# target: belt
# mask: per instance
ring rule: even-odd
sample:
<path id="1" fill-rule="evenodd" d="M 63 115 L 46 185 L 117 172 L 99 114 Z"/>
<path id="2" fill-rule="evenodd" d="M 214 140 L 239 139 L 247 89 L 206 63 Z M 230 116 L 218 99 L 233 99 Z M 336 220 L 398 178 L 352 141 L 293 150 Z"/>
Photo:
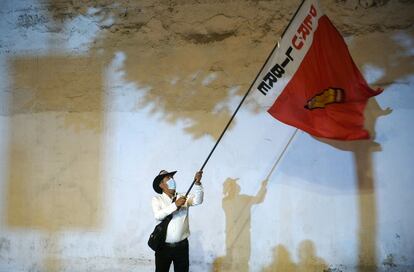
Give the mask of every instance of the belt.
<path id="1" fill-rule="evenodd" d="M 178 247 L 183 246 L 188 243 L 188 239 L 187 238 L 179 242 L 171 243 L 167 243 L 166 241 L 165 246 L 175 248 L 173 247 Z"/>

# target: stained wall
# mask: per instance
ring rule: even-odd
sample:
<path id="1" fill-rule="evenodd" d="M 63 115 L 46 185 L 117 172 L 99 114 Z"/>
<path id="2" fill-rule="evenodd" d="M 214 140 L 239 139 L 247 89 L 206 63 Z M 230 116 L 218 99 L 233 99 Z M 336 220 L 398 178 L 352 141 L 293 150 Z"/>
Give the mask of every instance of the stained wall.
<path id="1" fill-rule="evenodd" d="M 153 271 L 154 255 L 145 242 L 155 223 L 151 212 L 152 180 L 161 169 L 177 169 L 178 190 L 185 191 L 191 182 L 195 171 L 200 168 L 231 115 L 297 7 L 299 1 L 187 1 L 163 2 L 143 1 L 131 3 L 127 1 L 2 1 L 0 16 L 0 271 Z M 409 1 L 321 1 L 324 10 L 345 37 L 355 61 L 371 85 L 384 87 L 384 93 L 370 100 L 366 110 L 366 127 L 374 137 L 368 141 L 343 142 L 318 139 L 274 120 L 249 98 L 204 169 L 205 203 L 191 210 L 190 263 L 193 271 L 412 271 L 414 264 L 414 218 L 411 214 L 414 173 L 412 166 L 414 149 L 413 110 L 414 55 L 413 4 Z"/>

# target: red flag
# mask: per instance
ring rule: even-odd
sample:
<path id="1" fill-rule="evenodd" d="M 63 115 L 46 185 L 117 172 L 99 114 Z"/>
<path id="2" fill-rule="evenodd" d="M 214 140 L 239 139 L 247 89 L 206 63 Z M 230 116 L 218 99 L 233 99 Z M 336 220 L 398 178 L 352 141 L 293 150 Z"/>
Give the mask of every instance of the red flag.
<path id="1" fill-rule="evenodd" d="M 369 133 L 364 128 L 364 117 L 363 113 L 368 99 L 382 92 L 370 88 L 353 61 L 342 37 L 327 17 L 319 8 L 317 0 L 305 1 L 281 42 L 280 50 L 274 54 L 259 82 L 256 83 L 257 93 L 273 105 L 267 110 L 271 115 L 282 122 L 294 126 L 315 136 L 343 140 L 369 139 Z M 274 102 L 279 90 L 283 90 Z M 286 85 L 282 86 L 284 78 Z"/>
<path id="2" fill-rule="evenodd" d="M 375 91 L 370 88 L 353 61 L 343 39 L 325 14 L 319 20 L 317 29 L 314 34 L 313 42 L 298 69 L 268 112 L 274 117 L 283 122 L 301 129 L 315 136 L 329 138 L 345 140 L 368 139 L 370 134 L 364 128 L 364 117 L 363 112 L 369 97 L 379 94 L 381 90 Z"/>

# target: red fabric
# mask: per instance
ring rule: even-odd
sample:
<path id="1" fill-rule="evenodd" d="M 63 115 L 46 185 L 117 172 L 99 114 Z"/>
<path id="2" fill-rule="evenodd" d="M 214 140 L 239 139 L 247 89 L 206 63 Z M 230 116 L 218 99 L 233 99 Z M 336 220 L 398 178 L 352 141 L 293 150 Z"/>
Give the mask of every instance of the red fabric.
<path id="1" fill-rule="evenodd" d="M 368 98 L 379 94 L 382 90 L 375 91 L 369 87 L 350 56 L 348 49 L 342 37 L 330 21 L 327 16 L 322 16 L 319 20 L 317 29 L 314 34 L 313 43 L 293 77 L 268 112 L 274 117 L 280 121 L 303 130 L 315 136 L 334 139 L 347 140 L 368 139 L 370 134 L 364 128 L 364 111 Z M 344 90 L 344 102 L 328 104 L 324 107 L 310 110 L 304 107 L 309 99 L 329 88 L 338 88 Z"/>

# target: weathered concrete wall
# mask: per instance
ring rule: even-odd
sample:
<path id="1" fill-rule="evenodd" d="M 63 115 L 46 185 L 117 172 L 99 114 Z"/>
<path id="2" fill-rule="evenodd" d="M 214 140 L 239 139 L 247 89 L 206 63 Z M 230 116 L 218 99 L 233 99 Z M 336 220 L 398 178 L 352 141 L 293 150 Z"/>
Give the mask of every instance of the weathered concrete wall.
<path id="1" fill-rule="evenodd" d="M 177 169 L 178 188 L 184 192 L 209 152 L 228 119 L 294 12 L 300 1 L 121 1 L 5 1 L 0 2 L 0 19 L 0 271 L 153 271 L 153 253 L 145 244 L 154 224 L 150 203 L 153 193 L 150 183 L 159 169 Z M 205 203 L 191 211 L 191 271 L 414 271 L 414 218 L 410 209 L 414 203 L 411 193 L 414 189 L 412 164 L 414 151 L 413 107 L 414 63 L 414 4 L 410 1 L 321 1 L 326 13 L 345 36 L 354 59 L 371 85 L 384 87 L 386 92 L 371 100 L 366 110 L 366 126 L 373 135 L 373 140 L 347 143 L 317 139 L 278 122 L 259 110 L 248 100 L 205 169 L 204 181 L 206 192 Z M 287 151 L 280 156 L 291 138 Z"/>

